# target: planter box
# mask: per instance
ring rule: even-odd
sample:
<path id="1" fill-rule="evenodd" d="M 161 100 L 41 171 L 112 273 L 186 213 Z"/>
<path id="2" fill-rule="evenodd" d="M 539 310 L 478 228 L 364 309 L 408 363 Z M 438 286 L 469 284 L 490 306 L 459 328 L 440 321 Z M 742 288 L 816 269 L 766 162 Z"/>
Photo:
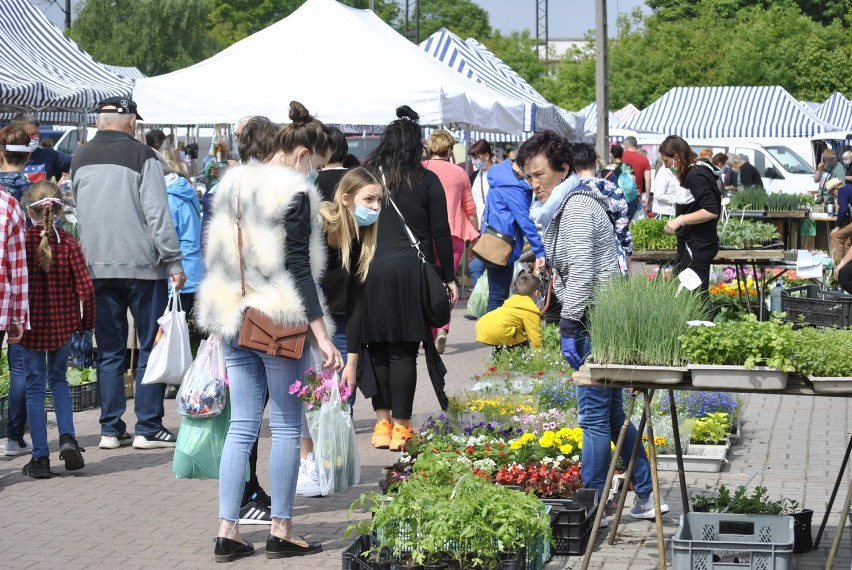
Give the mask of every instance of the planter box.
<path id="1" fill-rule="evenodd" d="M 687 446 L 686 452 L 682 457 L 685 471 L 691 472 L 718 473 L 725 462 L 728 449 L 728 445 L 699 445 L 691 444 Z M 657 455 L 657 468 L 661 471 L 677 471 L 677 462 L 676 455 Z"/>
<path id="2" fill-rule="evenodd" d="M 8 396 L 0 396 L 0 438 L 5 438 L 6 436 L 7 425 L 9 416 L 9 411 Z"/>
<path id="3" fill-rule="evenodd" d="M 72 411 L 76 412 L 98 407 L 100 402 L 99 401 L 98 381 L 83 384 L 73 385 L 69 385 L 69 388 L 71 397 Z M 46 391 L 45 409 L 48 411 L 54 411 L 54 407 L 52 394 L 49 388 Z"/>
<path id="4" fill-rule="evenodd" d="M 741 419 L 738 417 L 735 425 L 736 429 L 736 433 L 731 433 L 727 435 L 728 443 L 729 447 L 739 443 L 741 441 L 742 435 Z"/>
<path id="5" fill-rule="evenodd" d="M 723 514 L 717 513 L 689 513 L 681 516 L 678 528 L 672 539 L 672 569 L 677 570 L 692 570 L 698 568 L 709 570 L 715 568 L 745 568 L 769 570 L 788 570 L 790 566 L 794 540 L 794 519 L 788 516 Z"/>
<path id="6" fill-rule="evenodd" d="M 692 386 L 699 387 L 732 389 L 775 390 L 785 390 L 787 383 L 787 373 L 777 369 L 761 366 L 748 371 L 744 366 L 724 365 L 705 365 L 691 364 L 689 368 L 692 378 Z"/>
<path id="7" fill-rule="evenodd" d="M 675 384 L 682 382 L 686 368 L 624 365 L 612 364 L 602 364 L 588 363 L 588 368 L 591 380 L 596 381 L 606 380 L 611 382 L 628 383 Z"/>
<path id="8" fill-rule="evenodd" d="M 814 391 L 820 393 L 845 394 L 852 393 L 852 377 L 825 377 L 807 376 L 813 386 Z"/>

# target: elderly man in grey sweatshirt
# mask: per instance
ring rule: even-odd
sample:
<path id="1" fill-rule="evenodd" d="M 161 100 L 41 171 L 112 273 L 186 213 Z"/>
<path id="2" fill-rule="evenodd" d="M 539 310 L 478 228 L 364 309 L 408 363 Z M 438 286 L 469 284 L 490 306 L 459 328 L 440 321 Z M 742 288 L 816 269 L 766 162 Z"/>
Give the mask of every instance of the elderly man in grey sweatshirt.
<path id="1" fill-rule="evenodd" d="M 179 242 L 169 209 L 162 165 L 154 150 L 133 138 L 138 115 L 135 101 L 115 96 L 98 104 L 98 133 L 75 153 L 71 166 L 73 189 L 76 198 L 80 240 L 96 290 L 96 326 L 97 360 L 101 413 L 101 448 L 114 449 L 130 444 L 139 449 L 175 447 L 177 437 L 162 426 L 164 384 L 141 384 L 158 327 L 157 320 L 167 306 L 167 277 L 177 292 L 185 283 Z M 128 333 L 127 309 L 134 319 L 139 341 L 134 404 L 137 418 L 134 439 L 128 434 L 122 416 L 126 410 L 124 375 Z"/>

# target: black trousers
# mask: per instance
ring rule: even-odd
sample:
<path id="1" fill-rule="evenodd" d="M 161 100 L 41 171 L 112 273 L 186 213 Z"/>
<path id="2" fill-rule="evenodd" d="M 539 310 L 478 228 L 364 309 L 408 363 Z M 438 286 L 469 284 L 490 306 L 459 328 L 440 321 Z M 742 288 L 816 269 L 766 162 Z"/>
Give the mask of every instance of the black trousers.
<path id="1" fill-rule="evenodd" d="M 848 293 L 852 295 L 852 265 L 844 265 L 839 272 L 838 279 L 840 285 L 843 290 Z"/>
<path id="2" fill-rule="evenodd" d="M 406 420 L 411 418 L 417 378 L 416 360 L 420 344 L 419 342 L 371 342 L 368 346 L 368 351 L 375 370 L 378 387 L 378 393 L 372 398 L 373 410 L 390 409 L 393 418 Z"/>

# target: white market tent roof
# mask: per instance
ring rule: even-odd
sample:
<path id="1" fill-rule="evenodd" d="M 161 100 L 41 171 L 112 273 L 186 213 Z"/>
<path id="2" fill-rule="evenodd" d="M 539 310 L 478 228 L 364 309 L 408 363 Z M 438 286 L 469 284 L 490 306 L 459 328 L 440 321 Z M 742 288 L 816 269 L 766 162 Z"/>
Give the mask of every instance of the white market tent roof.
<path id="1" fill-rule="evenodd" d="M 191 67 L 164 75 L 136 80 L 133 97 L 146 122 L 165 124 L 194 124 L 231 123 L 246 115 L 265 115 L 276 121 L 288 122 L 288 105 L 291 100 L 299 101 L 321 120 L 330 124 L 385 125 L 394 120 L 396 107 L 405 103 L 420 114 L 421 124 L 520 134 L 523 130 L 523 104 L 496 94 L 461 77 L 397 33 L 370 11 L 350 8 L 333 0 L 307 0 L 302 6 L 285 19 L 233 45 L 216 55 Z"/>
<path id="2" fill-rule="evenodd" d="M 67 37 L 35 7 L 25 0 L 3 0 L 0 12 L 0 111 L 10 113 L 25 111 L 64 112 L 68 111 L 79 112 L 90 110 L 101 100 L 113 96 L 128 96 L 132 88 L 131 81 L 113 74 Z"/>
<path id="3" fill-rule="evenodd" d="M 838 130 L 852 130 L 852 102 L 839 92 L 834 92 L 820 107 L 815 113 L 816 117 L 832 125 L 836 126 Z"/>
<path id="4" fill-rule="evenodd" d="M 101 64 L 105 67 L 112 73 L 121 77 L 131 80 L 141 79 L 147 77 L 143 72 L 136 67 L 114 66 L 115 65 Z"/>
<path id="5" fill-rule="evenodd" d="M 629 120 L 640 113 L 640 111 L 637 107 L 632 104 L 629 104 L 614 112 L 614 115 L 623 123 Z"/>
<path id="6" fill-rule="evenodd" d="M 624 128 L 678 135 L 686 139 L 695 138 L 771 138 L 810 137 L 821 132 L 837 129 L 812 114 L 784 89 L 778 86 L 755 86 L 751 87 L 683 87 L 673 88 L 625 124 Z"/>
<path id="7" fill-rule="evenodd" d="M 524 132 L 531 132 L 552 129 L 572 140 L 579 140 L 583 134 L 583 117 L 578 114 L 570 112 L 550 103 L 514 70 L 476 39 L 471 38 L 464 40 L 449 30 L 442 27 L 419 45 L 424 51 L 464 77 L 510 99 L 523 102 L 525 107 L 524 124 Z"/>

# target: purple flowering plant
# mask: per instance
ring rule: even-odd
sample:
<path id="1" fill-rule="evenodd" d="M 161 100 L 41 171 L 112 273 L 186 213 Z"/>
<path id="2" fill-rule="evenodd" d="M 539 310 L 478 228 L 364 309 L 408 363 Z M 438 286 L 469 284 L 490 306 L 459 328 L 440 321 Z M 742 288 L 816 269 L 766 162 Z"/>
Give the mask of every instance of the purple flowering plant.
<path id="1" fill-rule="evenodd" d="M 330 400 L 332 391 L 336 382 L 335 378 L 336 374 L 334 369 L 318 370 L 312 367 L 306 370 L 304 380 L 297 380 L 289 386 L 288 394 L 295 395 L 306 404 L 307 410 L 318 408 L 321 404 Z M 347 401 L 351 395 L 351 391 L 345 383 L 337 383 L 343 408 L 348 406 Z"/>

